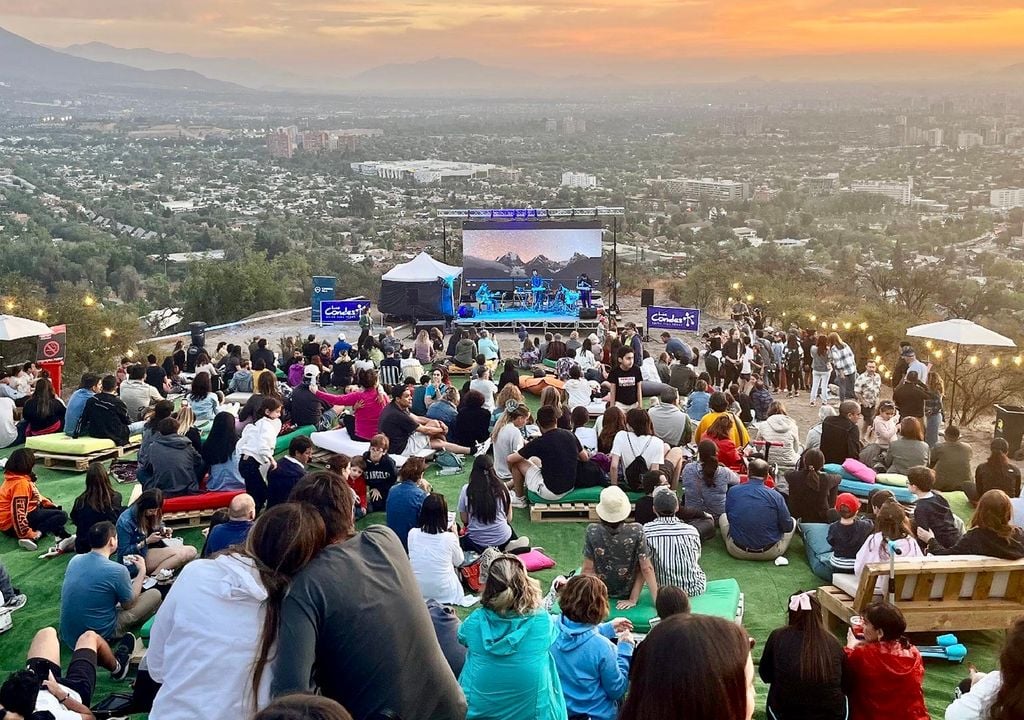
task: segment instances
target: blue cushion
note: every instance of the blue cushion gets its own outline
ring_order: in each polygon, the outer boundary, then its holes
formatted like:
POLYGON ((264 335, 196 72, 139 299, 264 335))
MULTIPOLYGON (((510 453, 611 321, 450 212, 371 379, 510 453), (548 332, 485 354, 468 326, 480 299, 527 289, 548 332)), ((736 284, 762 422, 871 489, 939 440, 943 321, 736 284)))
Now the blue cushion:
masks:
POLYGON ((898 502, 906 504, 912 504, 916 502, 915 496, 906 488, 894 486, 864 483, 856 480, 852 480, 845 478, 841 480, 838 489, 839 492, 849 492, 860 498, 867 498, 873 490, 883 489, 891 491, 898 502))
POLYGON ((830 562, 833 551, 827 539, 829 524, 825 523, 800 523, 800 530, 803 540, 808 561, 812 571, 816 576, 830 583, 833 571, 830 562))

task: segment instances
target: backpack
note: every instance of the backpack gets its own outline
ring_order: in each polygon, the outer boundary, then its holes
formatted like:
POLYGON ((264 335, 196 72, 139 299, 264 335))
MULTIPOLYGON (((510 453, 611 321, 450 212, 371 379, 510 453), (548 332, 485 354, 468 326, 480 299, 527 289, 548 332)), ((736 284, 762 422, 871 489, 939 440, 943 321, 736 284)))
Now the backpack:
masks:
MULTIPOLYGON (((631 491, 640 491, 642 488, 642 477, 650 469, 642 454, 637 454, 627 433, 626 437, 631 451, 635 456, 634 458, 625 469, 624 474, 627 485, 631 491)), ((647 443, 642 450, 646 450, 652 440, 649 438, 647 443)))
POLYGON ((449 451, 445 450, 436 454, 434 461, 440 469, 454 468, 460 471, 464 468, 464 460, 459 456, 449 451))

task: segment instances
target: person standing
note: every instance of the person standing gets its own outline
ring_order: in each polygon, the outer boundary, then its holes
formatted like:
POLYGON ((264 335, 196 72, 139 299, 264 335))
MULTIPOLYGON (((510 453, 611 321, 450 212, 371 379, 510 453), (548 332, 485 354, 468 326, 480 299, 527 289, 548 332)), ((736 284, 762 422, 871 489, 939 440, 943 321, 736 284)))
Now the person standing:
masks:
POLYGON ((930 448, 934 448, 938 442, 939 433, 943 420, 943 406, 944 384, 941 376, 937 371, 929 372, 926 385, 929 392, 928 397, 925 402, 925 439, 930 448))
POLYGON ((925 403, 929 400, 930 392, 925 384, 921 382, 916 371, 910 370, 907 374, 905 380, 893 390, 893 399, 902 419, 911 416, 916 418, 923 423, 925 414, 925 403))
POLYGON ((268 486, 260 469, 267 464, 272 471, 277 464, 273 456, 281 426, 280 416, 284 405, 274 397, 264 397, 253 423, 245 427, 236 446, 239 457, 239 472, 245 482, 246 491, 255 501, 258 514, 267 502, 268 486))
POLYGON ((865 364, 865 371, 857 376, 853 387, 855 400, 860 404, 863 424, 862 435, 866 435, 872 426, 881 391, 881 376, 877 371, 877 366, 874 360, 869 359, 865 364))
POLYGON ((360 532, 354 528, 352 491, 336 474, 323 472, 307 475, 294 490, 290 502, 311 504, 324 520, 329 545, 297 573, 282 604, 270 696, 276 698, 295 692, 310 692, 317 686, 321 694, 344 705, 358 718, 399 717, 403 720, 463 720, 466 715, 466 700, 442 652, 408 558, 398 538, 389 528, 377 524, 360 532))
POLYGON ((840 389, 840 401, 853 399, 855 391, 856 363, 853 352, 849 345, 843 342, 838 333, 832 332, 828 337, 830 359, 837 378, 837 383, 840 389))

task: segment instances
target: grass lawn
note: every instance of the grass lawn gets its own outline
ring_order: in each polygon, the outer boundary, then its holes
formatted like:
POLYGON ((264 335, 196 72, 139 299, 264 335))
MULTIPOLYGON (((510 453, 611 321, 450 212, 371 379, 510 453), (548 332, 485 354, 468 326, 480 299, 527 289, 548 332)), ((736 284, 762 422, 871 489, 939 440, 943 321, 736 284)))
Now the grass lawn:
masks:
MULTIPOLYGON (((702 565, 710 579, 736 578, 745 596, 745 627, 759 641, 754 652, 756 660, 770 631, 786 622, 784 610, 792 592, 814 588, 822 583, 809 570, 800 536, 795 538, 787 554, 790 565, 778 568, 774 564, 734 560, 728 555, 720 538, 716 537, 703 548, 702 565)), ((13 615, 14 629, 0 636, 0 671, 2 676, 22 666, 25 652, 34 633, 42 627, 58 624, 60 589, 68 555, 43 561, 37 558, 46 549, 42 545, 38 553, 24 552, 11 538, 0 536, 0 559, 12 575, 14 584, 28 595, 28 605, 13 615)), ((584 523, 530 523, 527 510, 515 510, 514 526, 520 535, 528 535, 534 545, 543 546, 547 554, 557 561, 556 568, 535 574, 546 593, 552 577, 580 565, 584 523)), ((941 661, 928 660, 926 664, 925 695, 932 718, 942 718, 954 687, 966 674, 966 667, 941 661)), ((40 464, 37 468, 39 491, 67 509, 84 487, 84 474, 47 470, 40 464)), ((969 650, 968 659, 984 671, 995 668, 1003 633, 999 632, 964 632, 957 635, 969 650)), ((468 466, 463 474, 441 477, 431 468, 426 476, 437 491, 446 494, 451 511, 455 509, 459 490, 468 480, 468 466)), ((100 670, 97 700, 113 690, 127 690, 128 684, 111 682, 107 672, 100 670)), ((946 495, 957 513, 966 519, 970 515, 966 499, 961 493, 951 493, 946 495)), ((767 687, 758 681, 758 718, 763 718, 767 687)), ((181 532, 186 542, 201 547, 202 539, 198 530, 181 532)), ((383 514, 374 514, 360 521, 360 526, 384 521, 383 514)), ((921 644, 932 644, 935 636, 921 635, 913 638, 921 644)), ((0 451, 0 458, 9 455, 10 450, 0 451)), ((528 404, 535 408, 537 404, 530 396, 528 404)), ((64 661, 69 659, 70 652, 65 648, 64 661)), ((131 490, 126 487, 122 491, 126 498, 131 490)))

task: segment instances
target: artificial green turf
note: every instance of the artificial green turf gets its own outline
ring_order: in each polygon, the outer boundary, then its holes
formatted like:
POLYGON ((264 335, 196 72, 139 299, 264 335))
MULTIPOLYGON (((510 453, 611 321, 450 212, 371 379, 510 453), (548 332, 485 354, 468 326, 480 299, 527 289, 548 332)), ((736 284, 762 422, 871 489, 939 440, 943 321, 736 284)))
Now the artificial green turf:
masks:
MULTIPOLYGON (((787 554, 789 566, 781 567, 768 563, 735 560, 726 553, 722 540, 717 536, 704 546, 701 563, 709 579, 736 578, 745 596, 744 626, 759 643, 754 652, 756 660, 770 631, 785 623, 785 610, 790 594, 822 585, 809 569, 800 537, 795 537, 787 554)), ((28 605, 13 615, 14 628, 0 637, 0 672, 3 676, 22 666, 25 652, 34 633, 42 627, 58 624, 60 587, 68 556, 41 561, 36 557, 46 549, 42 545, 38 553, 25 552, 10 538, 0 535, 0 559, 11 573, 15 585, 28 595, 28 605)), ((554 576, 578 566, 581 561, 583 523, 530 523, 528 509, 514 511, 514 525, 519 535, 528 535, 535 546, 543 546, 547 554, 558 562, 554 569, 535 573, 545 592, 554 576)), ((932 717, 941 718, 949 702, 953 688, 966 674, 965 666, 929 659, 926 663, 925 695, 932 717)), ((39 491, 67 509, 84 487, 84 474, 50 470, 40 464, 37 468, 39 491)), ((956 634, 969 650, 968 659, 984 671, 995 668, 1003 633, 999 632, 964 632, 956 634)), ((468 481, 469 464, 460 475, 440 476, 432 469, 426 477, 436 491, 444 493, 453 511, 461 486, 468 481)), ((101 698, 111 691, 128 689, 127 684, 112 682, 106 672, 101 670, 96 697, 101 698)), ((965 518, 969 516, 967 501, 962 493, 946 493, 956 513, 965 518)), ((758 718, 763 718, 767 687, 757 680, 758 718)), ((187 542, 201 548, 202 538, 198 530, 180 532, 187 542)), ((385 521, 383 515, 377 512, 360 521, 360 527, 385 521)), ((934 636, 924 634, 912 638, 920 644, 933 644, 934 636)), ((526 402, 535 409, 538 403, 531 395, 526 402)), ((124 485, 122 491, 126 498, 131 489, 124 485)), ((11 450, 0 451, 0 458, 9 455, 11 450)), ((67 662, 70 653, 65 649, 63 658, 67 662)), ((458 610, 463 617, 472 610, 458 610)))

